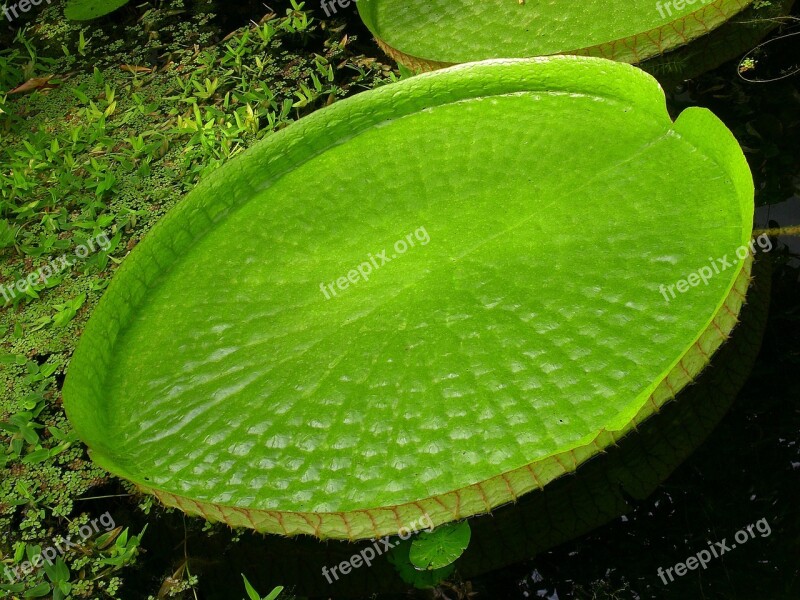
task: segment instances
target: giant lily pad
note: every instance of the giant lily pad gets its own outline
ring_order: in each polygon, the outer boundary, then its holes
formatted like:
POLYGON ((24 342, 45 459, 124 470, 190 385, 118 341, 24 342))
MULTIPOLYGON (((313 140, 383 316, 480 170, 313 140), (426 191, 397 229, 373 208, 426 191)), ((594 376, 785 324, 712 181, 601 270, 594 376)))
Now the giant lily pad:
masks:
POLYGON ((635 63, 682 45, 712 30, 746 7, 753 0, 581 0, 558 0, 546 2, 539 0, 359 0, 358 9, 365 23, 385 51, 401 64, 416 70, 428 70, 459 63, 494 58, 573 54, 595 56, 635 63))
POLYGON ((554 57, 541 59, 488 61, 422 75, 336 103, 267 138, 207 178, 156 226, 123 263, 85 329, 64 384, 66 413, 97 463, 187 513, 267 532, 357 539, 397 533, 428 517, 437 525, 480 513, 548 484, 623 437, 696 377, 734 326, 748 284, 753 205, 753 182, 741 150, 726 127, 706 109, 690 108, 672 123, 660 88, 648 74, 627 65, 594 58, 554 57))

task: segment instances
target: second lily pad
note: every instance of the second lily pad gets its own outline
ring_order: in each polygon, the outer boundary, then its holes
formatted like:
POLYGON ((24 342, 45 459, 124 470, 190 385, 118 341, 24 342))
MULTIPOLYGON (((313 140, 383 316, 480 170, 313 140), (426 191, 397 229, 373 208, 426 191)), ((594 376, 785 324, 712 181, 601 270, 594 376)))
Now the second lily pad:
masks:
POLYGON ((563 54, 598 56, 625 62, 635 63, 680 46, 716 28, 750 4, 753 0, 660 0, 559 0, 546 2, 539 0, 359 0, 358 10, 367 26, 387 53, 404 66, 417 70, 429 70, 454 64, 493 58, 511 58, 563 54))

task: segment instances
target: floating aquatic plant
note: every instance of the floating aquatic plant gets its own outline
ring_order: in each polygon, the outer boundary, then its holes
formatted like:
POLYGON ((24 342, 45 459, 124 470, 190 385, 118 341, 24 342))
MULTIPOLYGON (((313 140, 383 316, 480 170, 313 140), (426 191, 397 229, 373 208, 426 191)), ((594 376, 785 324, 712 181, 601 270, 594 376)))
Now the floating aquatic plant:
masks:
POLYGON ((750 4, 753 0, 726 0, 686 2, 643 0, 561 0, 552 2, 507 0, 359 0, 358 9, 365 23, 385 51, 402 65, 417 70, 428 70, 459 63, 494 58, 570 54, 597 56, 625 62, 635 63, 685 44, 717 27, 750 4))
POLYGON ((493 509, 568 473, 631 431, 697 376, 735 325, 749 280, 754 184, 741 150, 729 130, 706 109, 690 108, 672 122, 656 80, 632 66, 595 58, 556 57, 482 62, 422 75, 336 103, 272 135, 210 175, 159 223, 125 260, 84 331, 62 392, 67 413, 97 463, 185 512, 266 532, 357 539, 394 534, 426 514, 436 526, 493 509))

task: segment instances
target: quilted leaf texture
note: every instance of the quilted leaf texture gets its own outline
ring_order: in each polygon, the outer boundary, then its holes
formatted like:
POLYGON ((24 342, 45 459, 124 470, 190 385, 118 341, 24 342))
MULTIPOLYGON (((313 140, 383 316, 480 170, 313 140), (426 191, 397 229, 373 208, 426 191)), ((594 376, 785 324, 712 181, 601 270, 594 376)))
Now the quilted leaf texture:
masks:
POLYGON ((688 109, 673 124, 657 81, 630 65, 594 58, 561 57, 484 61, 425 74, 336 103, 271 136, 208 177, 156 226, 123 263, 86 327, 70 366, 63 394, 68 415, 97 463, 185 512, 265 532, 356 539, 395 534, 429 518, 437 525, 490 510, 554 480, 624 436, 697 376, 734 326, 749 283, 750 253, 744 251, 752 233, 753 183, 743 153, 727 128, 706 109, 688 109), (666 288, 711 263, 724 257, 729 266, 673 298, 666 288))
POLYGON ((430 0, 359 0, 358 7, 360 15, 383 49, 398 62, 414 70, 425 71, 465 62, 504 57, 512 58, 564 54, 597 56, 624 62, 635 63, 677 47, 711 31, 751 4, 752 0, 549 0, 430 0))

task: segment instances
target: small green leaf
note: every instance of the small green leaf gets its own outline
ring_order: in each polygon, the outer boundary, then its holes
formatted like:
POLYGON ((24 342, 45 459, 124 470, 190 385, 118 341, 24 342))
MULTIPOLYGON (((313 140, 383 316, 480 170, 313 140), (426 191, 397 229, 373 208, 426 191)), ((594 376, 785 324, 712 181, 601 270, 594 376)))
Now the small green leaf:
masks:
POLYGON ((50 593, 51 589, 50 583, 43 582, 32 588, 26 592, 23 597, 26 598, 34 598, 43 597, 50 593))
POLYGON ((63 559, 59 558, 57 561, 55 566, 56 568, 55 574, 58 582, 65 582, 69 581, 70 575, 69 569, 63 559))
POLYGON ((74 318, 78 311, 86 300, 86 294, 81 294, 77 297, 67 303, 55 305, 55 306, 59 311, 53 318, 53 324, 57 327, 64 327, 74 318))
POLYGON ((46 449, 40 448, 28 454, 20 461, 24 464, 33 464, 40 463, 49 458, 50 458, 50 451, 46 449))
POLYGON ((278 586, 269 593, 263 600, 276 600, 280 594, 284 589, 284 587, 282 586, 278 586))
POLYGON ((29 561, 32 562, 34 561, 35 557, 41 554, 41 546, 37 545, 26 545, 26 555, 29 561))
POLYGON ((24 364, 25 360, 25 356, 4 353, 0 351, 0 365, 5 365, 20 364, 19 360, 22 358, 24 364))
POLYGON ((40 372, 45 378, 50 376, 58 369, 59 365, 52 363, 47 363, 42 366, 40 372))
POLYGON ((249 582, 244 574, 241 574, 242 576, 247 593, 250 600, 261 600, 261 598, 257 591, 253 587, 249 582))
POLYGON ((117 537, 122 531, 122 527, 117 527, 112 530, 108 532, 104 533, 100 535, 95 539, 94 543, 96 547, 102 550, 107 548, 113 544, 117 537))
POLYGON ((14 457, 18 457, 21 453, 23 448, 24 443, 21 438, 13 438, 11 444, 11 452, 14 457))
POLYGON ((388 556, 389 561, 395 568, 402 580, 418 589, 429 589, 434 587, 439 583, 451 575, 455 569, 455 565, 451 564, 445 567, 428 571, 426 570, 420 570, 411 563, 409 559, 409 553, 411 545, 411 541, 403 541, 392 549, 388 556))
POLYGON ((0 221, 0 248, 4 248, 13 245, 16 235, 14 228, 10 225, 8 220, 4 219, 0 221))
POLYGON ((453 563, 461 556, 468 546, 471 535, 471 529, 467 521, 452 524, 437 528, 430 532, 424 532, 412 541, 409 556, 410 561, 415 567, 425 570, 431 570, 445 567, 453 563))

